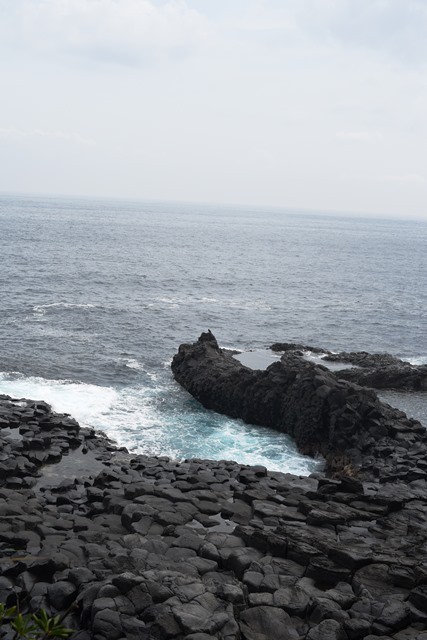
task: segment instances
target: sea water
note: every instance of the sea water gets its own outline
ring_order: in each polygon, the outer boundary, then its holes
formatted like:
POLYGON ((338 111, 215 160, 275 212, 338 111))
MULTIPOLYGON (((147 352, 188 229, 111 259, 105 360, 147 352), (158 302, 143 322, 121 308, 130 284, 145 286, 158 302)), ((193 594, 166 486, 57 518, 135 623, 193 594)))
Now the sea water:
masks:
MULTIPOLYGON (((48 401, 55 410, 70 413, 82 424, 99 428, 132 451, 182 458, 195 457, 236 460, 247 464, 265 464, 269 469, 309 474, 318 463, 300 455, 288 436, 207 411, 174 382, 169 367, 180 342, 193 342, 203 330, 211 329, 222 347, 263 350, 276 341, 297 341, 334 350, 385 351, 417 363, 427 362, 426 222, 372 219, 244 207, 64 198, 0 196, 0 393, 48 401)), ((381 397, 427 423, 427 397, 422 394, 384 393, 381 397)))

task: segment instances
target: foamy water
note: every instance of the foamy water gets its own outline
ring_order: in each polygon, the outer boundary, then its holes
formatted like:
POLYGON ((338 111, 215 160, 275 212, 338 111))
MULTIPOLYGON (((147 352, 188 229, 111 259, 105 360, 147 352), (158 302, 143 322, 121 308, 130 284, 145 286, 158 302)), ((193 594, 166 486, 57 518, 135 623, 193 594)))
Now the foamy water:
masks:
POLYGON ((192 457, 233 460, 243 464, 263 464, 271 470, 307 475, 321 466, 321 462, 299 454, 289 437, 269 429, 250 425, 205 410, 189 397, 182 411, 182 396, 188 396, 171 382, 170 390, 157 386, 128 387, 120 390, 111 388, 67 381, 26 378, 21 374, 4 374, 0 375, 0 392, 16 398, 27 398, 46 401, 58 412, 70 413, 82 426, 89 426, 104 432, 121 446, 125 446, 132 452, 153 455, 166 455, 179 460, 192 457))

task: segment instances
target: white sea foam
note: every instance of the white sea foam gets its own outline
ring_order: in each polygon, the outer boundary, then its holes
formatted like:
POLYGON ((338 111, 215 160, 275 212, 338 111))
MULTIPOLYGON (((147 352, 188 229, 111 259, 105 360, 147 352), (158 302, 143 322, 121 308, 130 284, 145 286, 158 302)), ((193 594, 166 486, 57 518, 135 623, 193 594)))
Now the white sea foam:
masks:
POLYGON ((258 300, 248 298, 250 299, 244 299, 227 301, 227 306, 234 307, 239 309, 248 310, 271 310, 272 308, 270 304, 263 300, 258 300))
POLYGON ((157 303, 164 304, 168 305, 173 308, 177 308, 182 304, 184 303, 184 299, 177 297, 157 297, 154 302, 157 303))
POLYGON ((143 368, 141 364, 135 359, 134 358, 130 358, 128 359, 124 359, 124 365, 128 368, 135 370, 140 370, 143 368))
POLYGON ((56 412, 69 413, 81 423, 91 423, 94 416, 106 415, 117 398, 117 391, 112 388, 63 380, 50 380, 38 377, 26 377, 21 374, 0 373, 0 392, 18 398, 27 398, 35 400, 43 400, 49 403, 56 412))
POLYGON ((39 305, 34 305, 32 309, 35 314, 41 315, 45 315, 49 310, 54 309, 60 308, 67 309, 87 309, 96 308, 96 305, 89 303, 76 303, 58 302, 54 302, 56 303, 51 303, 39 305))
POLYGON ((168 308, 177 308, 185 304, 186 306, 193 305, 197 306, 202 305, 211 305, 217 307, 222 307, 246 310, 271 310, 271 305, 265 300, 248 297, 240 298, 224 298, 220 299, 215 297, 204 296, 200 297, 194 296, 183 298, 176 296, 164 296, 157 297, 151 302, 146 305, 148 306, 167 305, 168 308))
POLYGON ((333 361, 325 360, 322 355, 321 355, 308 350, 303 352, 304 358, 317 365, 321 365, 327 368, 332 371, 339 371, 344 369, 353 368, 358 368, 357 365, 352 365, 354 364, 338 361, 333 361))
POLYGON ((21 374, 0 373, 0 392, 8 395, 48 401, 55 411, 69 413, 83 426, 88 426, 104 431, 121 446, 125 446, 132 452, 153 455, 166 455, 175 459, 198 457, 209 459, 229 459, 245 464, 262 464, 271 470, 307 474, 316 469, 316 462, 299 454, 286 436, 261 427, 254 427, 212 412, 208 412, 183 405, 180 391, 170 387, 150 385, 118 389, 64 380, 51 380, 35 377, 26 377, 21 374))
POLYGON ((240 353, 244 351, 245 349, 241 347, 243 346, 230 345, 226 345, 222 344, 220 345, 219 345, 221 349, 228 351, 234 351, 240 353))

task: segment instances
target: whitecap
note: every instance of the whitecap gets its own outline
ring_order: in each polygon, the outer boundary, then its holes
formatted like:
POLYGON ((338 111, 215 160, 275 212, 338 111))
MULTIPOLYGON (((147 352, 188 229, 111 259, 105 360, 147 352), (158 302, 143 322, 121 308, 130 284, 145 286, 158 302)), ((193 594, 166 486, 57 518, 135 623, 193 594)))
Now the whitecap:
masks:
POLYGON ((132 370, 137 371, 142 371, 152 382, 156 382, 158 379, 158 374, 148 369, 144 364, 140 362, 135 358, 128 358, 123 360, 124 366, 132 370))
POLYGON ((135 370, 140 370, 143 368, 141 364, 135 359, 134 358, 130 358, 126 360, 124 360, 124 365, 128 368, 135 370))
POLYGON ((176 297, 157 297, 154 302, 168 305, 172 308, 178 308, 184 301, 183 299, 176 297))
POLYGON ((18 398, 28 398, 47 401, 55 411, 69 413, 83 426, 87 426, 103 431, 120 445, 128 448, 131 452, 162 456, 166 455, 177 460, 193 457, 234 460, 243 464, 262 464, 272 471, 282 471, 306 475, 318 468, 318 463, 310 458, 300 455, 289 437, 266 428, 253 426, 204 409, 171 381, 169 376, 162 385, 154 384, 151 379, 149 384, 118 389, 66 380, 50 380, 38 377, 26 377, 22 374, 0 373, 0 392, 18 398))
POLYGON ((32 308, 34 314, 40 315, 44 315, 51 309, 89 309, 96 308, 96 305, 89 303, 74 303, 60 302, 51 303, 38 305, 34 305, 32 308))

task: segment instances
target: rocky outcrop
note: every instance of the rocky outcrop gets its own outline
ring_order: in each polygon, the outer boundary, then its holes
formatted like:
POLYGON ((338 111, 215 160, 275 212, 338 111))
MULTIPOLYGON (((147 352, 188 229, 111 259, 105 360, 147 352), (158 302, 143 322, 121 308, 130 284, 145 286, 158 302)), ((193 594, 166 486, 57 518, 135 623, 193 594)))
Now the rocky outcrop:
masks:
POLYGON ((373 477, 410 479, 418 472, 416 462, 420 448, 426 452, 427 437, 424 427, 417 421, 407 418, 404 413, 381 402, 374 392, 339 378, 326 368, 308 361, 293 350, 286 352, 281 359, 264 370, 250 370, 218 347, 215 337, 210 332, 202 334, 195 344, 181 345, 172 362, 172 368, 175 379, 206 407, 233 417, 238 417, 249 423, 267 426, 289 434, 303 453, 311 455, 321 454, 326 458, 329 470, 351 465, 365 478, 373 477))
POLYGON ((356 367, 340 370, 337 374, 341 378, 361 385, 378 389, 388 389, 422 391, 427 391, 427 365, 413 365, 388 354, 371 354, 363 352, 345 352, 337 354, 329 354, 323 357, 325 361, 350 363, 356 367))
POLYGON ((334 372, 338 377, 360 385, 378 389, 385 389, 427 391, 427 365, 415 365, 388 354, 373 354, 366 352, 343 352, 335 353, 322 349, 297 343, 274 343, 270 348, 276 352, 295 353, 301 355, 308 352, 321 356, 325 363, 332 362, 338 364, 349 364, 354 366, 334 372))
MULTIPOLYGON (((226 461, 187 460, 180 463, 171 459, 128 454, 91 429, 83 429, 71 418, 53 413, 47 404, 0 397, 0 455, 3 472, 0 477, 0 601, 10 606, 17 602, 22 612, 43 608, 51 615, 68 611, 63 623, 76 630, 72 640, 209 640, 301 640, 364 639, 427 640, 427 457, 420 447, 417 478, 384 482, 364 482, 352 477, 329 478, 322 475, 302 478, 226 461)), ((0 638, 9 632, 6 622, 0 628, 0 638)))

